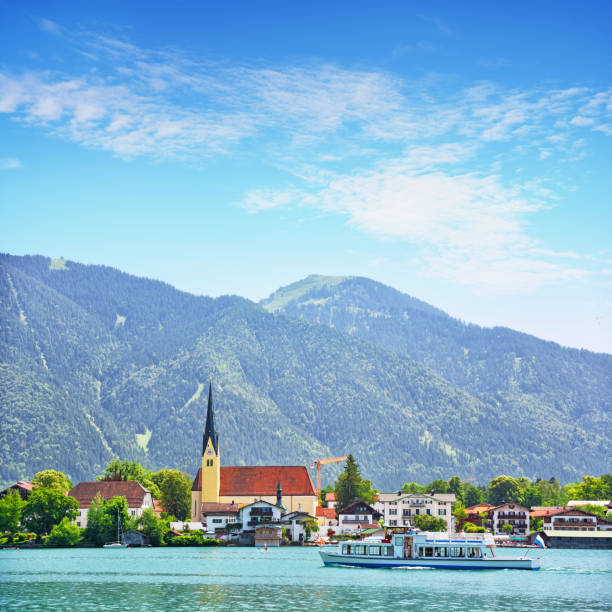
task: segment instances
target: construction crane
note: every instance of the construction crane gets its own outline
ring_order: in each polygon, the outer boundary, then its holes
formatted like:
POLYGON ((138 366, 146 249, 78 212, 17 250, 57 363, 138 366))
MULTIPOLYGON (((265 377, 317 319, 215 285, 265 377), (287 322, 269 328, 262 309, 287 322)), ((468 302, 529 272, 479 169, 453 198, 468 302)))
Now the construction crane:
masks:
POLYGON ((311 466, 311 468, 316 468, 316 482, 317 494, 320 499, 321 491, 321 466, 326 464, 335 463, 347 460, 349 458, 346 456, 342 457, 333 457, 316 460, 314 462, 311 466))

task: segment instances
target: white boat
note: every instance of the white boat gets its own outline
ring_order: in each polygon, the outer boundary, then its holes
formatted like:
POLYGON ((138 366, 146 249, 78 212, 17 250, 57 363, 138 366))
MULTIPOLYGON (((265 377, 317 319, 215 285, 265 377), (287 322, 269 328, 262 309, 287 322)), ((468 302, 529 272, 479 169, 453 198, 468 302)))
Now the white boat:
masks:
POLYGON ((103 545, 103 548, 127 548, 126 544, 122 542, 121 533, 120 522, 119 509, 117 509, 117 540, 114 542, 110 542, 103 545))
POLYGON ((367 538, 362 541, 341 542, 335 547, 322 547, 319 552, 325 566, 333 565, 373 568, 412 568, 467 569, 516 569, 539 570, 542 562, 537 558, 506 556, 497 556, 495 552, 495 541, 490 533, 479 533, 415 532, 399 527, 387 527, 385 531, 385 536, 381 538, 367 538))

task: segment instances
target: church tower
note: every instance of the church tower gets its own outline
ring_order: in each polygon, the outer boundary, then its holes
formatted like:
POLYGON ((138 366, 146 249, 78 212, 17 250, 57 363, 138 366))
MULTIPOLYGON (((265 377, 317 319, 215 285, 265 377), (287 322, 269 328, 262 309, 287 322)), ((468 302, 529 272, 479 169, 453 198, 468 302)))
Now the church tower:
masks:
POLYGON ((203 446, 201 476, 201 502, 219 502, 220 482, 220 459, 218 435, 215 428, 213 399, 212 392, 212 377, 210 381, 206 422, 205 429, 203 435, 203 446))

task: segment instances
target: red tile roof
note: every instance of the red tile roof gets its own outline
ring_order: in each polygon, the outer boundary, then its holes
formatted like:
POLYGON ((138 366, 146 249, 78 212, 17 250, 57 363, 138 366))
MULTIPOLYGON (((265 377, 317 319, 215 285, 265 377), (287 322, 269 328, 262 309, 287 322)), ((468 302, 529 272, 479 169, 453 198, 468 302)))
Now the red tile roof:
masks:
POLYGON ((16 484, 17 487, 22 488, 28 490, 33 490, 36 486, 27 481, 18 481, 16 484))
POLYGON ((148 491, 139 482, 133 481, 96 481, 92 482, 82 482, 76 485, 68 494, 77 499, 80 508, 89 508, 94 498, 98 495, 105 499, 112 499, 113 497, 122 496, 127 499, 128 507, 133 508, 141 507, 143 503, 145 495, 148 491))
POLYGON ((161 500, 154 499, 153 502, 153 508, 156 513, 159 513, 164 512, 164 508, 163 508, 161 500))
POLYGON ((316 512, 316 516, 319 517, 324 517, 330 519, 336 519, 336 510, 333 508, 329 508, 318 506, 317 505, 316 512))
POLYGON ((535 510, 530 511, 530 518, 539 518, 547 516, 558 513, 564 510, 565 508, 550 507, 552 508, 542 508, 535 510))
MULTIPOLYGON (((317 496, 310 474, 305 466, 260 466, 222 467, 220 469, 220 495, 226 497, 237 496, 276 496, 278 482, 280 481, 283 496, 317 496)), ((199 468, 191 489, 197 491, 201 490, 201 468, 199 468)))
POLYGON ((485 512, 494 507, 494 506, 485 503, 481 503, 470 507, 465 507, 465 512, 469 514, 473 514, 483 512, 485 512))
POLYGON ((332 501, 337 501, 337 498, 336 493, 332 492, 328 492, 330 493, 326 493, 325 500, 326 501, 328 502, 332 501))

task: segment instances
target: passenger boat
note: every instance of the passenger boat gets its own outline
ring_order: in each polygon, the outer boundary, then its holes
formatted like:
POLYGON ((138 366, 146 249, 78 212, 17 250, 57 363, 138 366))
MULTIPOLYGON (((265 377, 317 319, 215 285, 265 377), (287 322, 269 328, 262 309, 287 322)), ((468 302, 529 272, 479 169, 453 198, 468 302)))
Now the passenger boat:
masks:
POLYGON ((540 558, 497 556, 495 552, 495 541, 490 533, 476 533, 417 532, 401 527, 386 527, 385 536, 380 538, 367 538, 361 541, 342 542, 336 547, 322 547, 319 551, 325 566, 348 566, 374 568, 412 568, 467 569, 517 569, 538 570, 541 566, 540 558))

